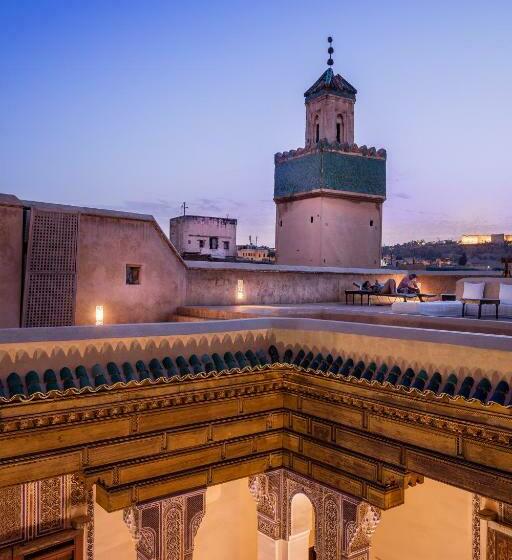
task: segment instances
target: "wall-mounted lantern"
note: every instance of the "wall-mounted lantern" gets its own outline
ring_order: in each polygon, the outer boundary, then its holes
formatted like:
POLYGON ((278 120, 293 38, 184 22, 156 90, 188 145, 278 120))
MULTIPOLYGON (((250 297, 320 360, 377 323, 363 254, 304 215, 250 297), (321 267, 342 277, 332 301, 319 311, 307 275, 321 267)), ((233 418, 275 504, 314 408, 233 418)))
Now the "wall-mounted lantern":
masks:
POLYGON ((244 284, 244 283, 243 279, 238 279, 237 284, 237 297, 236 295, 238 301, 245 299, 244 284))
POLYGON ((103 325, 104 317, 104 312, 103 305, 97 305, 96 308, 95 313, 95 317, 96 323, 95 321, 96 326, 100 326, 103 325))

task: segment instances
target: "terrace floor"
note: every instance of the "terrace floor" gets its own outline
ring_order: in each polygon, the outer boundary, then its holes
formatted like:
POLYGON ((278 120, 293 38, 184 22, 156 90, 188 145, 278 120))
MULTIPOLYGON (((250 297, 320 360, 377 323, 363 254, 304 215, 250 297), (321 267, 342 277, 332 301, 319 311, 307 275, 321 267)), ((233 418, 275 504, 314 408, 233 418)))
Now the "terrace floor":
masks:
POLYGON ((371 305, 347 305, 337 302, 327 303, 287 304, 254 305, 208 306, 188 306, 180 307, 174 320, 179 321, 196 321, 219 320, 264 317, 291 317, 310 318, 382 325, 462 332, 470 332, 508 336, 512 336, 512 320, 503 318, 498 320, 487 318, 478 319, 471 316, 462 318, 442 317, 432 317, 416 315, 409 315, 393 313, 389 304, 371 305))

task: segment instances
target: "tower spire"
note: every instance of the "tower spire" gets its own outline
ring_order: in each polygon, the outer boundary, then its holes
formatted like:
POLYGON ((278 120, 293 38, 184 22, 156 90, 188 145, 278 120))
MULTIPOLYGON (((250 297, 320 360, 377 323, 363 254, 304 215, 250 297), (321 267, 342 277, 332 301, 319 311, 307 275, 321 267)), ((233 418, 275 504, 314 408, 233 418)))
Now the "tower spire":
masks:
POLYGON ((328 50, 329 58, 327 62, 327 63, 328 66, 332 67, 334 63, 332 56, 333 52, 334 54, 334 49, 332 46, 333 39, 330 35, 327 40, 328 40, 329 46, 328 50))

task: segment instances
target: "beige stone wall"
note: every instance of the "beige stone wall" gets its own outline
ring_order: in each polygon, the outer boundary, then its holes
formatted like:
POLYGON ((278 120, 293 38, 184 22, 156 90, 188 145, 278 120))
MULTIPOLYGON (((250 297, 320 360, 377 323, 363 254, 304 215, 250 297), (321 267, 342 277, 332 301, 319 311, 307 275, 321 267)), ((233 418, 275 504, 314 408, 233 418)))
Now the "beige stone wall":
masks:
POLYGON ((382 205, 374 202, 336 197, 320 196, 276 203, 276 259, 278 264, 293 265, 373 268, 380 266, 381 251, 382 205))
POLYGON ((472 495, 468 492, 425 478, 424 483, 406 491, 405 503, 401 506, 382 512, 382 518, 372 538, 371 560, 442 560, 470 560, 472 556, 472 495))
POLYGON ((136 560, 136 547, 128 528, 123 519, 123 510, 109 513, 95 502, 94 507, 94 560, 136 560))
POLYGON ((97 305, 104 305, 104 324, 167 321, 176 308, 184 303, 185 290, 186 268, 154 222, 100 217, 83 214, 80 219, 80 224, 75 322, 76 325, 90 325, 95 323, 95 309, 97 305), (141 285, 126 285, 126 268, 127 264, 141 266, 141 285))
POLYGON ((22 252, 23 230, 23 210, 21 206, 0 205, 0 323, 0 328, 20 327, 21 288, 22 284, 22 252))

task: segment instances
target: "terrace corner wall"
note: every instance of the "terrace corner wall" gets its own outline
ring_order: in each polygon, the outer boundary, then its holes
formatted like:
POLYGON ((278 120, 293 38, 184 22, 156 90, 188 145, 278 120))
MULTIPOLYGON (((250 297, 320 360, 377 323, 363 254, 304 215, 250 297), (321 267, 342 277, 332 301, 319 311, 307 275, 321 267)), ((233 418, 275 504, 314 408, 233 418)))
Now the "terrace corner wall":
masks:
POLYGON ((94 325, 96 305, 102 305, 104 309, 104 324, 155 322, 168 321, 177 308, 184 303, 186 286, 186 269, 184 264, 155 222, 150 220, 140 220, 82 214, 80 221, 80 243, 78 253, 78 264, 75 325, 94 325), (141 266, 141 280, 139 285, 127 285, 126 280, 126 265, 141 266))

